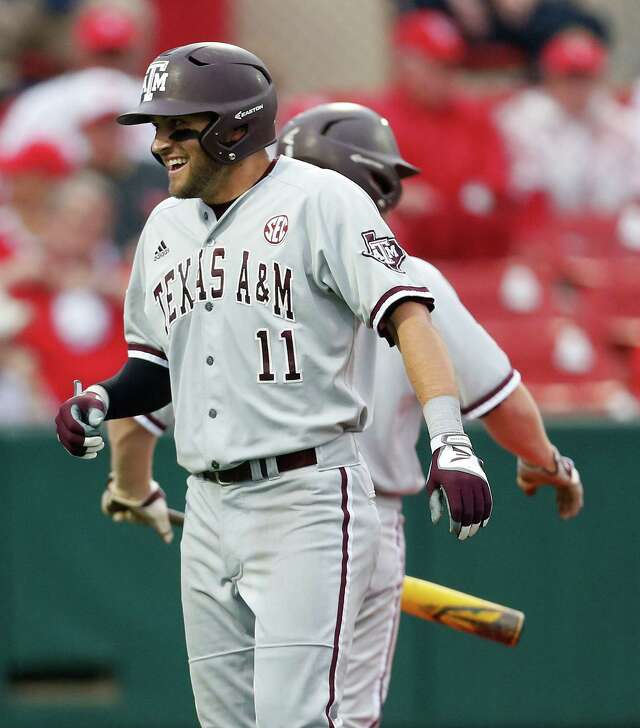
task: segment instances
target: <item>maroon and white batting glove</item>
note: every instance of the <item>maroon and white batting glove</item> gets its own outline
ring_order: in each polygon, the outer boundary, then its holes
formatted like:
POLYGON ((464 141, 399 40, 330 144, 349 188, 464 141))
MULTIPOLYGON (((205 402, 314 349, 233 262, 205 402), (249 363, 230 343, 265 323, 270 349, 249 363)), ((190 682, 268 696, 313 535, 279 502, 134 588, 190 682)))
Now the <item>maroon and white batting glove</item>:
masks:
POLYGON ((487 525, 492 511, 492 499, 491 490, 480 460, 476 457, 468 437, 463 434, 443 434, 431 439, 432 458, 426 484, 432 523, 438 523, 446 506, 449 516, 450 531, 461 541, 476 534, 479 529, 487 525))
POLYGON ((556 499, 559 515, 564 519, 575 517, 583 507, 583 487, 579 473, 571 459, 560 454, 556 447, 553 447, 555 468, 551 470, 529 464, 519 458, 517 464, 517 484, 526 495, 534 495, 540 486, 553 486, 556 490, 556 499))
POLYGON ((83 459, 93 459, 104 446, 104 442, 98 428, 105 418, 108 406, 108 398, 106 394, 102 397, 94 391, 87 389, 82 393, 67 400, 61 405, 55 420, 58 440, 70 454, 83 459))
POLYGON ((111 477, 101 499, 101 509, 104 514, 117 522, 140 523, 152 527, 164 542, 168 544, 173 540, 173 533, 170 523, 165 493, 156 481, 150 481, 150 493, 146 498, 139 500, 131 499, 124 493, 118 491, 111 477))

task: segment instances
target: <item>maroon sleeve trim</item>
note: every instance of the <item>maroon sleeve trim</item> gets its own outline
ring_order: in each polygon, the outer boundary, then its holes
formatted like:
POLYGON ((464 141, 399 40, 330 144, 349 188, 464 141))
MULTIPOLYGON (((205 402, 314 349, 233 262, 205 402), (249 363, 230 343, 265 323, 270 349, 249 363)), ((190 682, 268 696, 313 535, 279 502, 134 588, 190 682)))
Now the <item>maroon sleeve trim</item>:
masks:
POLYGON ((166 431, 167 427, 164 423, 150 414, 146 414, 141 416, 148 420, 152 423, 152 424, 162 431, 166 431))
MULTIPOLYGON (((397 286, 390 289, 383 294, 373 308, 370 315, 369 326, 373 327, 376 318, 381 310, 390 298, 397 296, 398 293, 406 292, 407 296, 402 296, 393 303, 398 303, 405 298, 411 298, 411 294, 430 294, 429 289, 425 287, 411 286, 397 286)), ((431 312, 434 307, 434 302, 432 296, 426 304, 431 312)))
POLYGON ((149 354, 165 360, 167 360, 167 357, 163 351, 156 349, 152 347, 140 344, 128 344, 128 351, 137 351, 149 354))
POLYGON ((469 405, 461 408, 461 413, 465 415, 474 410, 480 407, 494 397, 505 387, 506 387, 513 378, 515 373, 512 368, 508 375, 493 389, 485 395, 469 405))

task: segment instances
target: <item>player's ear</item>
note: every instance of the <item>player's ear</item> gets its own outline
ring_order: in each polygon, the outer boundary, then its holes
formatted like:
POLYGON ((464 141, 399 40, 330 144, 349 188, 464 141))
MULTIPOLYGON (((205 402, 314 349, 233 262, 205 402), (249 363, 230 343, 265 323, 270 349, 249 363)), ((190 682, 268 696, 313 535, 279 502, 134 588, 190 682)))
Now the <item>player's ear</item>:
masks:
POLYGON ((226 146, 231 146, 239 141, 247 134, 248 128, 246 125, 244 125, 232 130, 227 134, 225 136, 222 141, 222 144, 226 146))

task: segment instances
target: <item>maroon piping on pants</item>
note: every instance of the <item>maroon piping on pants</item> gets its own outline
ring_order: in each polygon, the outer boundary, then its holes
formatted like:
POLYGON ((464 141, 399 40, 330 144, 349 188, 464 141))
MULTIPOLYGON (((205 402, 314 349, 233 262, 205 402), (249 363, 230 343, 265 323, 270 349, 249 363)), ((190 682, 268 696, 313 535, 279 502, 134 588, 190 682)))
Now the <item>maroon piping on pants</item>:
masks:
POLYGON ((341 479, 341 487, 342 499, 341 506, 343 514, 342 533, 342 555, 341 576, 334 640, 332 659, 329 674, 329 699, 325 711, 329 728, 334 728, 334 724, 330 716, 330 711, 335 700, 335 679, 339 653, 339 643, 343 617, 349 555, 349 542, 348 527, 350 519, 350 514, 348 508, 348 493, 347 489, 348 477, 345 468, 339 468, 341 479))
MULTIPOLYGON (((403 585, 403 578, 395 589, 395 606, 392 630, 384 663, 384 668, 380 677, 379 691, 380 713, 369 728, 379 728, 382 715, 382 711, 384 699, 384 686, 385 680, 392 666, 400 613, 401 596, 403 585)), ((401 572, 404 576, 405 566, 404 552, 401 548, 402 520, 399 513, 397 517, 395 530, 396 536, 396 544, 399 552, 402 551, 401 560, 401 572)))

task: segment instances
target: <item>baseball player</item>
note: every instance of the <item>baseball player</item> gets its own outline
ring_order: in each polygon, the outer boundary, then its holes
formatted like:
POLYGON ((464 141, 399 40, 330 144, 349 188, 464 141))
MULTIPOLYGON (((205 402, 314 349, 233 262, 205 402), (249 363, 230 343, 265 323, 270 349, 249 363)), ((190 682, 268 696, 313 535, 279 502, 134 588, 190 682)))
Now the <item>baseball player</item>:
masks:
MULTIPOLYGON (((402 368, 401 356, 363 329, 357 337, 357 374, 373 414, 373 424, 358 436, 358 444, 371 470, 382 528, 382 539, 375 570, 356 622, 345 682, 342 712, 344 725, 350 728, 367 728, 378 723, 388 687, 399 618, 400 594, 404 570, 404 540, 401 495, 420 492, 425 482, 415 450, 421 424, 421 410, 402 368), (371 378, 369 361, 376 361, 375 377, 371 378)), ((533 494, 541 484, 555 486, 560 514, 564 518, 575 517, 582 507, 582 483, 570 459, 561 456, 547 438, 538 409, 503 351, 463 306, 452 287, 435 267, 414 258, 415 276, 433 292, 438 303, 432 317, 452 357, 464 412, 469 419, 480 418, 495 440, 518 457, 518 483, 526 494, 533 494)), ((283 129, 277 151, 343 173, 364 189, 383 213, 393 208, 401 196, 401 177, 418 171, 399 157, 392 130, 378 114, 357 104, 333 103, 316 107, 297 116, 283 129)), ((151 459, 156 440, 172 422, 171 406, 153 414, 108 423, 112 450, 113 477, 101 500, 104 512, 117 520, 142 520, 152 525, 165 540, 171 540, 171 531, 165 511, 152 512, 140 506, 152 481, 151 459)))
MULTIPOLYGON (((124 124, 152 123, 156 131, 151 152, 168 168, 170 199, 158 205, 147 221, 137 249, 125 304, 125 329, 130 357, 120 372, 65 401, 56 419, 59 440, 72 455, 92 459, 104 445, 97 428, 103 420, 143 414, 173 402, 178 462, 189 471, 186 520, 182 541, 182 600, 191 675, 198 715, 203 726, 341 727, 340 707, 354 624, 373 573, 380 535, 373 485, 354 438, 369 418, 366 400, 355 377, 354 345, 363 323, 398 346, 431 436, 433 466, 428 488, 435 508, 448 512, 451 531, 461 540, 475 534, 491 517, 491 493, 483 469, 463 431, 454 373, 441 339, 430 322, 434 296, 405 269, 406 256, 369 197, 344 176, 285 156, 271 162, 265 148, 275 140, 276 95, 269 71, 254 54, 227 44, 199 43, 163 52, 147 69, 139 108, 118 118, 124 124)), ((153 488, 143 507, 165 508, 162 491, 153 488)))

